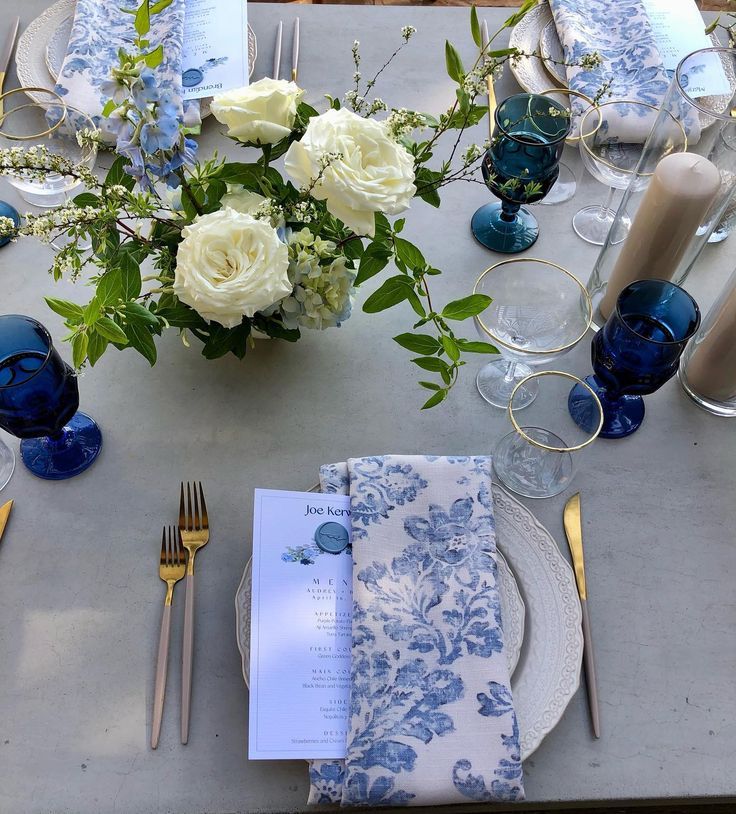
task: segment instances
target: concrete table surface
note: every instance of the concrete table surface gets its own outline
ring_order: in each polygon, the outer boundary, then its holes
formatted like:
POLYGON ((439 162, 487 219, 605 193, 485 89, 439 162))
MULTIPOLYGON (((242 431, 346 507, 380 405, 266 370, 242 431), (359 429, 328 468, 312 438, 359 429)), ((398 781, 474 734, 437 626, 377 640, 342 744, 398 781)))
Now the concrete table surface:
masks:
MULTIPOLYGON (((253 487, 305 489, 315 482, 318 465, 358 455, 392 452, 448 454, 486 453, 510 426, 503 412, 486 406, 475 391, 475 359, 444 406, 425 412, 410 357, 390 337, 410 328, 414 318, 408 307, 369 317, 357 304, 353 318, 340 330, 307 333, 297 345, 261 341, 242 363, 231 357, 209 363, 172 333, 158 342, 160 360, 153 370, 137 353, 112 351, 80 380, 81 404, 104 429, 104 451, 95 466, 77 479, 56 483, 37 480, 20 465, 0 499, 17 501, 0 550, 0 813, 62 814, 275 812, 305 810, 308 774, 303 762, 247 762, 247 697, 235 637, 234 595, 249 553, 253 487), (155 654, 164 588, 156 573, 161 525, 176 521, 179 480, 202 479, 213 524, 211 543, 198 558, 197 619, 193 709, 189 746, 178 743, 182 589, 175 599, 170 675, 160 748, 149 750, 155 654)), ((736 801, 736 604, 733 579, 736 574, 736 435, 733 424, 700 411, 673 380, 647 400, 646 424, 634 437, 616 442, 598 441, 583 459, 571 492, 528 505, 566 552, 560 512, 569 493, 582 490, 591 617, 596 639, 603 738, 591 739, 584 690, 578 691, 560 723, 525 765, 529 807, 679 800, 736 801)), ((444 74, 443 39, 449 37, 469 60, 474 52, 466 8, 287 6, 263 4, 249 8, 259 45, 256 78, 270 71, 276 22, 285 20, 285 71, 289 61, 292 18, 301 17, 300 81, 313 105, 352 86, 351 43, 360 39, 365 73, 381 65, 407 23, 419 30, 376 90, 391 105, 440 112, 451 100, 452 86, 444 74)), ((440 211, 415 201, 405 231, 445 275, 432 283, 438 302, 469 294, 478 272, 499 258, 476 245, 468 229, 470 214, 490 196, 479 184, 457 184, 446 190, 440 211)), ((1 311, 28 313, 46 323, 59 343, 64 329, 42 301, 45 294, 87 300, 89 290, 49 279, 50 249, 28 240, 0 251, 1 311)), ((606 190, 584 172, 573 149, 564 156, 581 180, 577 196, 565 205, 536 207, 542 235, 529 254, 558 261, 586 280, 599 250, 577 239, 569 221, 578 207, 602 199, 606 190)), ((687 286, 707 309, 735 263, 736 237, 707 251, 687 286)), ((241 154, 209 119, 200 151, 241 154)), ((590 371, 588 338, 557 365, 581 376, 590 371)), ((19 7, 23 28, 44 9, 45 0, 28 0, 19 7)), ((496 89, 500 99, 517 88, 508 71, 496 89)), ((506 10, 483 10, 493 31, 505 18, 506 10)), ((19 205, 15 192, 3 180, 0 194, 19 205)), ((481 143, 487 133, 483 122, 472 136, 481 143)))

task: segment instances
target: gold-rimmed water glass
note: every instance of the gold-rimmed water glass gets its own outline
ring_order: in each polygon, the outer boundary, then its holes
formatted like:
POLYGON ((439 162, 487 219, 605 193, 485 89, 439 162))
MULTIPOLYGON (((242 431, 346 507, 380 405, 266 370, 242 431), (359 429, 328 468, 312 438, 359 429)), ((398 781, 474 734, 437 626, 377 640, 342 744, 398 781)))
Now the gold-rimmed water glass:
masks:
MULTIPOLYGON (((595 245, 603 245, 615 218, 615 209, 611 207, 616 189, 626 189, 635 176, 645 185, 649 177, 635 174, 645 145, 658 113, 658 107, 644 102, 631 100, 613 100, 590 106, 582 115, 580 122, 580 151, 584 166, 593 177, 608 187, 608 193, 604 203, 587 206, 579 210, 573 217, 573 229, 582 239, 595 245), (599 127, 592 127, 591 122, 597 122, 600 116, 599 127)), ((687 138, 684 127, 672 114, 670 127, 666 128, 668 137, 660 158, 674 152, 684 152, 687 147, 687 138)), ((622 236, 627 233, 631 221, 624 212, 621 223, 622 236)))
MULTIPOLYGON (((592 306, 584 285, 566 268, 547 260, 526 257, 506 259, 485 270, 476 281, 473 292, 492 297, 490 305, 473 319, 479 336, 499 349, 501 357, 484 365, 478 373, 476 381, 479 393, 490 404, 505 409, 516 386, 533 372, 531 367, 549 363, 571 350, 583 337, 591 323, 592 306)), ((537 392, 537 380, 531 380, 522 388, 517 390, 517 410, 533 402, 537 392)))
MULTIPOLYGON (((59 156, 76 165, 83 165, 90 169, 94 167, 97 155, 96 133, 98 129, 91 118, 82 111, 67 105, 59 95, 52 91, 41 88, 23 88, 12 90, 0 95, 5 109, 0 117, 0 147, 28 150, 34 147, 44 147, 51 155, 59 156), (29 92, 33 93, 31 99, 25 98, 14 107, 7 107, 7 101, 19 93, 29 92)), ((74 195, 82 191, 82 181, 72 175, 55 172, 48 173, 42 179, 32 172, 19 169, 6 172, 9 182, 15 187, 26 202, 41 208, 53 208, 63 205, 74 195)))
POLYGON ((568 488, 573 478, 583 450, 589 447, 600 434, 603 423, 603 409, 592 388, 576 376, 562 371, 537 371, 516 385, 508 405, 508 415, 513 429, 497 443, 492 456, 494 470, 501 483, 515 493, 531 498, 544 498, 556 495, 568 488), (591 396, 585 418, 578 423, 569 415, 568 402, 571 388, 574 384, 586 388, 591 396), (523 419, 519 416, 518 398, 533 381, 539 394, 532 407, 524 412, 523 419))
MULTIPOLYGON (((560 161, 558 179, 544 198, 536 203, 540 205, 555 205, 569 201, 573 198, 577 190, 577 181, 575 173, 564 161, 560 161)), ((540 96, 547 96, 565 106, 572 111, 574 101, 579 100, 586 109, 595 104, 591 98, 579 91, 567 88, 556 87, 541 91, 540 96)), ((574 129, 566 139, 566 145, 577 145, 580 139, 579 130, 577 136, 574 129)), ((600 127, 601 117, 599 116, 597 122, 591 121, 591 127, 600 127)))

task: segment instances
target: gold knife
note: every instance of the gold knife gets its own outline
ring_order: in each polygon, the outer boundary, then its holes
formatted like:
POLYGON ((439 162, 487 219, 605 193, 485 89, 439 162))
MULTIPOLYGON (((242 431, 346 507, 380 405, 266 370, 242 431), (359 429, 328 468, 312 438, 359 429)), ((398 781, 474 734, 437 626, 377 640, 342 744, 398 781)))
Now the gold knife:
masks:
POLYGON ((13 506, 13 500, 10 500, 0 507, 0 539, 2 538, 4 530, 8 520, 11 510, 13 506))
MULTIPOLYGON (((11 21, 5 41, 0 52, 0 95, 3 91, 3 87, 6 75, 18 33, 20 18, 18 17, 11 21)), ((0 119, 3 115, 3 99, 0 97, 0 119)))
MULTIPOLYGON (((492 141, 495 122, 495 113, 497 105, 494 88, 493 77, 489 74, 486 79, 488 94, 488 120, 489 138, 492 141)), ((489 44, 489 35, 487 23, 484 19, 482 26, 482 42, 483 56, 486 57, 489 44)))
POLYGON ((581 602, 584 643, 584 662, 588 700, 594 736, 600 739, 600 721, 597 686, 590 621, 587 603, 587 592, 584 565, 580 500, 580 494, 576 493, 566 503, 563 516, 565 530, 572 557, 576 581, 581 602))

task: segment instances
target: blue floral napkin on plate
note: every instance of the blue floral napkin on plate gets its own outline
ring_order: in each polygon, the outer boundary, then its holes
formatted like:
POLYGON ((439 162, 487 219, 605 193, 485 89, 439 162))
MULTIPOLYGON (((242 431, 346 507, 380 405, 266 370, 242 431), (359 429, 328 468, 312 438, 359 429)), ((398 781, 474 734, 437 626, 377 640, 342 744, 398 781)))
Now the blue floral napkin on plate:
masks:
MULTIPOLYGON (((641 0, 549 0, 556 28, 567 62, 579 62, 583 57, 597 52, 603 61, 596 67, 570 66, 566 68, 569 87, 592 98, 606 85, 609 90, 601 101, 618 100, 641 101, 659 108, 669 85, 669 78, 654 40, 651 23, 641 0)), ((631 107, 621 109, 623 115, 615 123, 615 131, 620 140, 631 143, 643 143, 649 135, 656 113, 643 110, 640 115, 634 115, 631 107)), ((699 125, 694 121, 687 124, 689 140, 697 141, 699 137, 699 125)), ((588 106, 581 100, 573 98, 573 111, 579 115, 588 106)))
POLYGON ((353 632, 349 731, 346 761, 311 761, 309 803, 393 806, 520 800, 524 799, 518 725, 513 706, 501 625, 491 484, 491 466, 489 457, 390 456, 361 458, 321 468, 322 491, 351 494, 353 569, 353 632))
MULTIPOLYGON (((110 79, 111 67, 118 65, 118 48, 131 50, 136 36, 133 14, 123 12, 125 6, 134 7, 135 3, 125 3, 118 0, 77 0, 68 47, 55 88, 68 105, 89 114, 99 125, 103 108, 110 95, 110 89, 106 84, 110 79)), ((164 43, 164 60, 154 71, 159 88, 169 90, 181 106, 181 66, 184 30, 184 0, 172 0, 170 5, 158 13, 151 16, 151 28, 147 38, 153 43, 164 43)), ((188 105, 186 119, 187 126, 196 127, 199 121, 199 109, 188 105)))

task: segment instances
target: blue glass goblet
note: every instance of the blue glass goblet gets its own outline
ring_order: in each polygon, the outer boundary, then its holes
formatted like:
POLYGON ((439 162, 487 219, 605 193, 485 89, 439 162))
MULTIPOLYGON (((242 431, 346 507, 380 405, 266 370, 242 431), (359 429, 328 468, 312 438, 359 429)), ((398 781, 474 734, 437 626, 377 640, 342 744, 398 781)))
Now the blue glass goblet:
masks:
POLYGON ((539 202, 556 182, 559 172, 559 162, 570 127, 570 111, 556 100, 537 94, 522 93, 507 98, 496 110, 494 136, 480 166, 488 188, 500 199, 500 203, 489 203, 477 210, 472 217, 471 228, 474 237, 487 248, 504 253, 518 253, 532 245, 538 237, 539 225, 533 214, 521 204, 539 202))
MULTIPOLYGON (((592 360, 595 374, 584 379, 600 398, 604 413, 604 423, 600 436, 606 438, 622 438, 636 431, 643 421, 645 410, 642 396, 656 391, 676 373, 681 355, 688 341, 699 328, 700 312, 694 299, 679 286, 667 281, 651 279, 634 282, 622 290, 618 298, 616 308, 592 342, 592 360)), ((577 385, 570 393, 568 404, 571 415, 578 425, 585 426, 589 423, 588 413, 592 409, 590 393, 577 385)))
POLYGON ((34 319, 20 315, 2 315, 0 319, 0 428, 22 439, 20 449, 23 462, 30 471, 42 478, 60 480, 79 474, 90 466, 99 453, 102 443, 99 427, 88 415, 78 411, 79 397, 76 375, 54 348, 48 331, 34 319))

